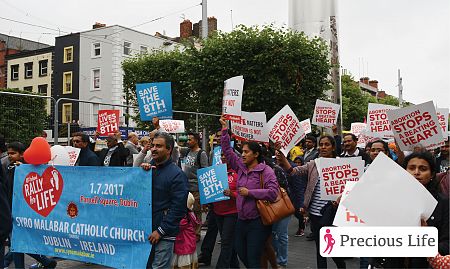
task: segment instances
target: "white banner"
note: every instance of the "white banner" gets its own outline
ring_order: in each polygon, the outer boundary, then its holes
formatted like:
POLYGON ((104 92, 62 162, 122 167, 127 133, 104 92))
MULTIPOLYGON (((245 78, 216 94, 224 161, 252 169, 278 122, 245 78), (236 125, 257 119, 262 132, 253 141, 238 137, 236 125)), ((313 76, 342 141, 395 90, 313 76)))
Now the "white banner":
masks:
POLYGON ((223 101, 222 108, 222 112, 228 120, 239 120, 241 116, 241 107, 242 103, 243 91, 244 81, 243 76, 236 76, 224 81, 223 101))
POLYGON ((300 124, 303 130, 305 135, 306 135, 312 132, 311 122, 309 118, 307 119, 306 119, 300 122, 300 124))
POLYGON ((288 105, 285 105, 276 115, 272 117, 268 123, 269 137, 271 141, 276 142, 281 142, 281 150, 286 157, 290 149, 294 147, 301 139, 304 135, 302 128, 298 119, 294 113, 288 105))
POLYGON ((165 131, 169 133, 184 133, 185 131, 185 129, 184 120, 160 120, 159 123, 161 128, 165 131))
POLYGON ((347 181, 357 182, 364 173, 364 161, 360 158, 320 158, 316 160, 316 165, 319 172, 320 180, 321 200, 336 200, 344 191, 345 186, 347 181))
POLYGON ((442 129, 442 132, 445 142, 448 138, 448 124, 449 112, 449 108, 437 108, 436 111, 439 123, 442 129))
POLYGON ((366 130, 367 123, 366 125, 366 123, 354 122, 356 123, 351 123, 351 133, 355 135, 357 138, 361 133, 362 131, 366 130))
POLYGON ((345 207, 365 221, 366 225, 371 226, 420 226, 421 219, 428 219, 433 212, 437 204, 436 200, 422 184, 404 169, 391 159, 384 154, 380 153, 365 172, 361 179, 351 190, 345 200, 341 202, 345 207))
POLYGON ((340 105, 325 101, 320 100, 316 100, 316 103, 313 116, 312 123, 313 124, 317 126, 327 127, 331 127, 336 124, 339 113, 340 105))
POLYGON ((388 105, 373 103, 369 103, 368 105, 367 124, 367 128, 366 126, 368 136, 377 137, 388 137, 392 138, 393 134, 386 112, 392 110, 398 109, 398 107, 388 105))
POLYGON ((239 122, 231 121, 231 128, 232 132, 236 137, 238 139, 248 141, 269 142, 269 133, 267 125, 266 116, 265 112, 248 112, 242 111, 241 119, 239 122))
POLYGON ((442 133, 442 129, 437 118, 435 108, 432 101, 430 101, 425 103, 400 109, 388 111, 387 115, 396 140, 399 145, 401 150, 406 151, 413 151, 415 146, 422 146, 429 150, 444 145, 444 137, 442 133))
POLYGON ((76 148, 71 146, 67 146, 65 147, 68 153, 69 157, 69 166, 75 166, 77 160, 79 156, 79 154, 81 150, 80 148, 76 148))
POLYGON ((342 227, 343 226, 345 227, 349 226, 353 227, 354 226, 365 226, 365 225, 364 221, 345 207, 342 202, 345 200, 348 194, 351 190, 357 183, 358 182, 352 181, 347 181, 345 187, 344 191, 341 198, 333 223, 334 226, 342 227))

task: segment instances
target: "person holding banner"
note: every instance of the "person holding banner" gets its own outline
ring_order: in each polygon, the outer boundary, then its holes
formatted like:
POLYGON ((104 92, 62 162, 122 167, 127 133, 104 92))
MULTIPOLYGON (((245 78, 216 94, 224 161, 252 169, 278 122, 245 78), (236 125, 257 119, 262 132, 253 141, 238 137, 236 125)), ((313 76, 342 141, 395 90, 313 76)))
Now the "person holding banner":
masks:
POLYGON ((186 203, 188 194, 187 185, 187 178, 183 172, 171 159, 171 155, 174 145, 174 139, 169 133, 159 132, 155 134, 151 150, 152 154, 152 159, 151 163, 144 163, 141 167, 145 170, 151 170, 152 176, 152 232, 148 239, 153 246, 148 261, 147 268, 169 268, 171 264, 171 260, 173 253, 175 237, 179 232, 179 224, 181 220, 187 212, 186 203))
POLYGON ((11 212, 8 200, 6 187, 4 183, 5 179, 3 178, 4 174, 1 165, 0 168, 0 266, 4 266, 4 254, 5 249, 4 244, 10 233, 12 228, 11 216, 11 212))
POLYGON ((100 161, 97 155, 91 150, 89 146, 90 142, 89 136, 86 134, 79 132, 73 134, 72 142, 74 147, 76 148, 80 148, 80 152, 77 161, 75 165, 78 166, 101 166, 100 161))
MULTIPOLYGON (((421 152, 414 152, 406 157, 403 164, 404 169, 417 179, 433 196, 438 202, 438 203, 432 214, 428 220, 422 220, 422 226, 432 226, 437 228, 438 232, 438 251, 440 255, 449 255, 449 199, 443 195, 441 191, 439 182, 436 178, 435 170, 436 164, 431 153, 424 151, 421 152)), ((429 266, 426 258, 411 257, 406 259, 400 258, 373 258, 369 261, 373 266, 387 268, 404 268, 407 264, 409 268, 428 268, 429 266)))
MULTIPOLYGON (((281 145, 277 142, 276 146, 277 152, 277 157, 280 161, 280 165, 292 176, 297 175, 307 175, 307 184, 304 196, 304 201, 303 206, 299 211, 304 214, 309 211, 309 216, 311 223, 311 228, 316 244, 316 260, 318 268, 327 268, 327 260, 320 255, 320 248, 319 243, 320 241, 319 232, 322 227, 332 223, 334 216, 332 213, 333 209, 337 208, 338 202, 333 200, 332 204, 328 201, 320 199, 320 179, 315 160, 313 160, 301 166, 292 167, 289 162, 280 150, 281 145)), ((332 136, 326 135, 319 138, 319 156, 323 158, 336 158, 336 142, 332 136)), ((332 257, 333 260, 338 268, 346 268, 344 258, 332 257)))
POLYGON ((230 167, 238 173, 238 195, 236 201, 238 212, 238 218, 236 226, 235 237, 236 250, 240 259, 247 268, 261 268, 261 259, 265 243, 270 235, 272 227, 263 225, 259 212, 256 206, 256 200, 266 200, 274 202, 277 196, 279 189, 277 180, 274 171, 267 165, 263 161, 262 150, 259 144, 255 142, 244 142, 242 145, 242 159, 237 155, 230 146, 230 137, 228 134, 228 125, 223 114, 220 121, 222 127, 221 146, 230 167), (261 180, 264 186, 261 187, 261 180))
POLYGON ((214 203, 213 208, 215 216, 214 217, 220 233, 221 243, 221 249, 216 268, 239 268, 239 263, 234 245, 234 236, 237 217, 236 199, 237 197, 237 181, 238 175, 232 168, 228 167, 225 155, 222 152, 221 157, 222 164, 227 164, 227 169, 229 189, 224 191, 224 195, 230 197, 230 199, 214 203))
POLYGON ((110 135, 106 138, 107 144, 107 148, 103 149, 98 153, 100 160, 102 166, 126 166, 126 159, 129 154, 129 150, 125 148, 120 138, 122 133, 118 132, 114 135, 110 135))
MULTIPOLYGON (((12 212, 12 204, 14 184, 14 180, 15 170, 17 166, 25 162, 23 155, 25 151, 25 147, 22 143, 18 142, 13 142, 8 144, 7 148, 8 152, 8 157, 10 162, 8 167, 6 183, 6 188, 8 193, 7 196, 9 200, 9 208, 12 212)), ((46 268, 55 268, 57 264, 57 260, 47 258, 46 256, 35 254, 27 254, 38 261, 37 265, 42 265, 46 268)), ((14 262, 16 268, 25 268, 25 257, 24 253, 20 253, 14 252, 12 255, 14 262)), ((10 217, 9 221, 12 225, 12 220, 10 217)), ((4 248, 3 245, 0 247, 4 248)))

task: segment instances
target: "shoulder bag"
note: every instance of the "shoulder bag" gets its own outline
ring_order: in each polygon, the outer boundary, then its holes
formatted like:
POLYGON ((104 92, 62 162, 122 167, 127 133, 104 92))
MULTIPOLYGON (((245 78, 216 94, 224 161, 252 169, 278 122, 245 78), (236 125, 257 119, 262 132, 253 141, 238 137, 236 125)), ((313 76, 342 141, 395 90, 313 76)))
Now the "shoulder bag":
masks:
MULTIPOLYGON (((282 219, 291 215, 296 211, 291 201, 288 196, 287 192, 283 188, 279 187, 279 191, 276 200, 272 202, 265 200, 256 200, 257 208, 260 214, 263 225, 271 225, 277 222, 282 219)), ((263 176, 261 172, 260 179, 260 183, 261 189, 265 189, 264 188, 263 176)))

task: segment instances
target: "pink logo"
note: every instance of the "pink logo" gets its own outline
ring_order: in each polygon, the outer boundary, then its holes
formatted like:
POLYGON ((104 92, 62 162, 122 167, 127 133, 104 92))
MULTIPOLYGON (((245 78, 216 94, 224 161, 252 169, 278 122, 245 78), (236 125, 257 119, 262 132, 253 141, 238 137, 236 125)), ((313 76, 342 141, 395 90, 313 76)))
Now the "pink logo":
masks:
POLYGON ((324 240, 327 244, 327 246, 324 252, 322 253, 326 253, 328 250, 328 254, 330 254, 333 249, 334 243, 335 245, 335 240, 330 232, 330 229, 326 229, 326 234, 324 236, 324 240))

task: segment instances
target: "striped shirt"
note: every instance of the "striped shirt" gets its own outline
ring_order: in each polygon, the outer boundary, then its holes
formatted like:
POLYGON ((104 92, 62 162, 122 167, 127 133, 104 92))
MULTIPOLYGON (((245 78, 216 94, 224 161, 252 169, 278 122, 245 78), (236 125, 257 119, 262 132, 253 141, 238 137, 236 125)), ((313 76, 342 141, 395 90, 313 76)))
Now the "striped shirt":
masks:
POLYGON ((322 216, 322 214, 320 213, 321 209, 329 202, 326 200, 321 200, 320 183, 321 180, 320 177, 319 177, 317 182, 314 188, 310 205, 309 206, 309 210, 310 214, 317 216, 322 216))

